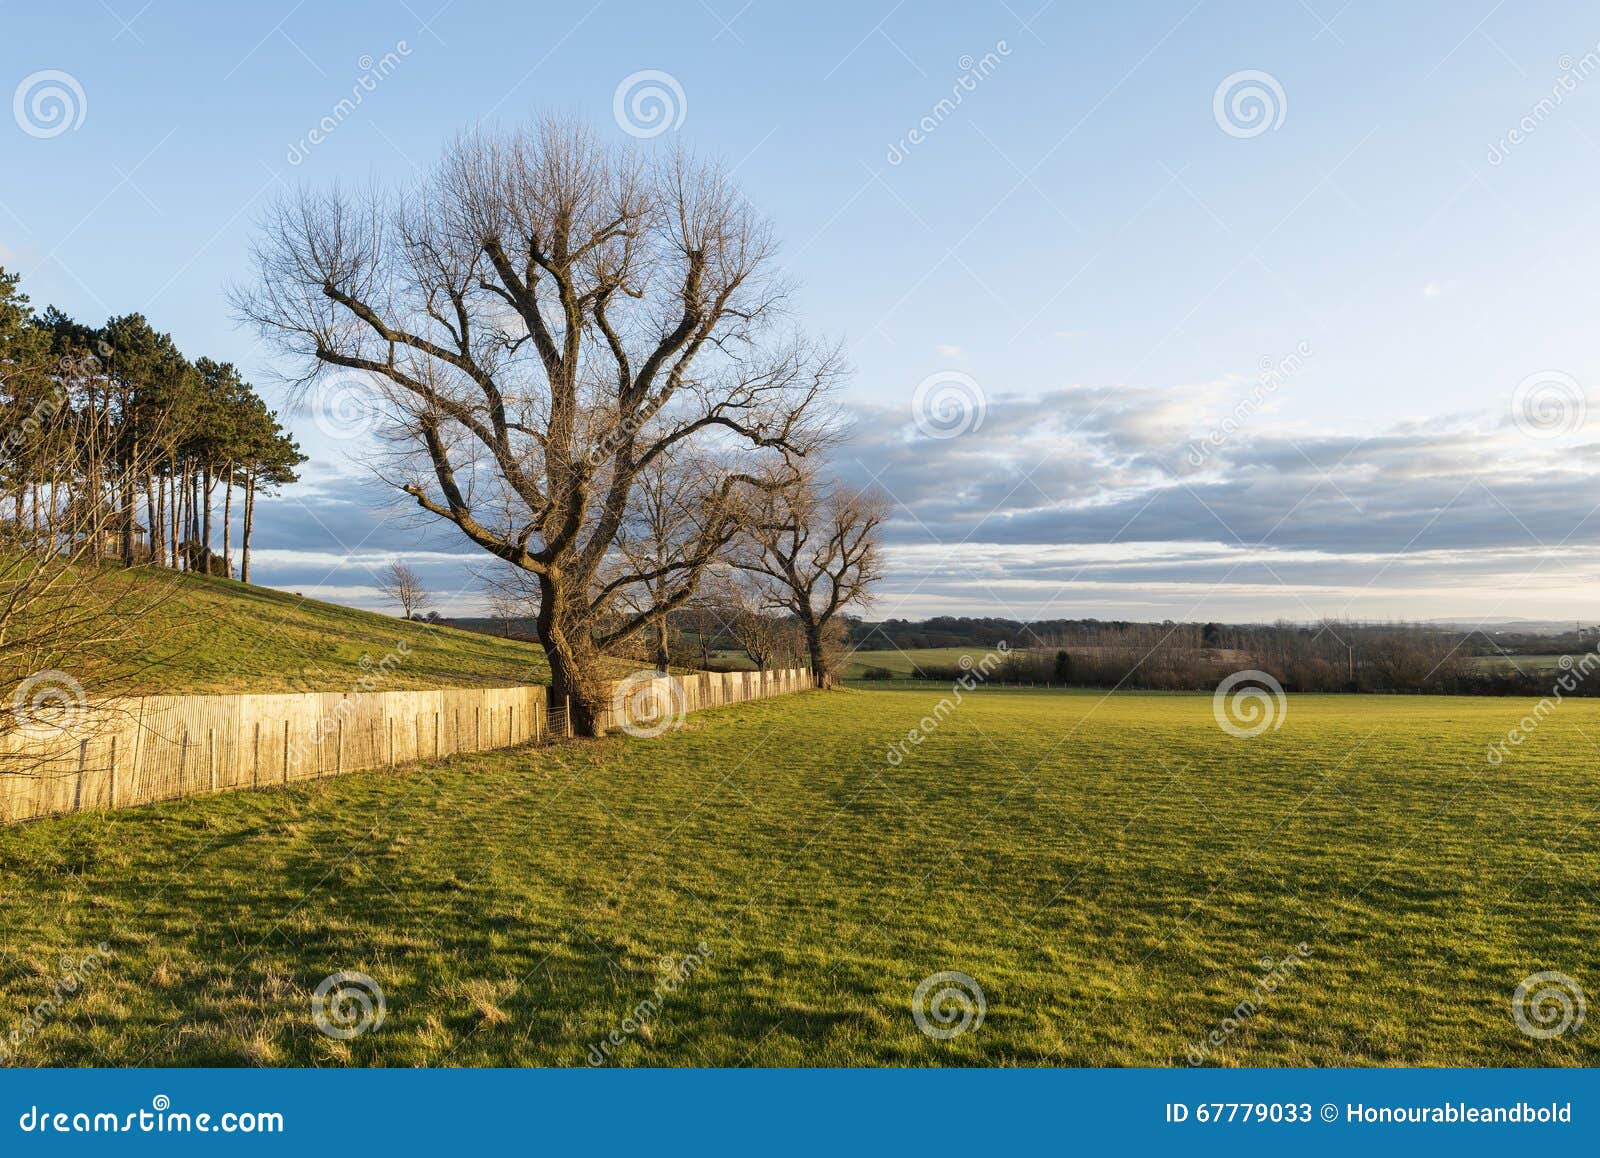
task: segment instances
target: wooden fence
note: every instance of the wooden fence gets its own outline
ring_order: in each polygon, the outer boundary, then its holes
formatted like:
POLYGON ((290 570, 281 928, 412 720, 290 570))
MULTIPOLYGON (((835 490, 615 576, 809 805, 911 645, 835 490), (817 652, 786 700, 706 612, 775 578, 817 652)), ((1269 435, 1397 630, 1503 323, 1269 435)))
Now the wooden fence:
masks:
MULTIPOLYGON (((546 686, 419 691, 144 697, 108 701, 72 715, 43 730, 17 732, 0 741, 0 823, 83 810, 129 807, 156 801, 237 789, 280 785, 356 771, 546 741, 571 733, 563 704, 548 705, 546 686)), ((628 718, 640 709, 667 712, 666 731, 685 712, 809 688, 809 671, 714 673, 620 681, 604 716, 607 727, 658 735, 656 714, 640 722, 628 718)))

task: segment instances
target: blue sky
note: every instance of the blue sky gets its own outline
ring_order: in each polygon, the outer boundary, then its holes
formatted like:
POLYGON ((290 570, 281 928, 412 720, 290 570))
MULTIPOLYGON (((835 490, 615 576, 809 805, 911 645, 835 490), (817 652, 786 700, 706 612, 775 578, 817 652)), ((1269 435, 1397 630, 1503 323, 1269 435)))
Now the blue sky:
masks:
MULTIPOLYGON (((90 321, 141 309, 191 353, 235 360, 271 396, 273 360, 229 315, 224 287, 249 278, 247 241, 264 201, 287 184, 407 179, 462 125, 568 110, 627 140, 613 113, 618 84, 643 69, 670 74, 679 121, 664 136, 722 156, 777 226, 805 325, 848 344, 857 434, 839 470, 885 487, 898 502, 880 615, 942 613, 1306 619, 1321 615, 1600 619, 1600 466, 1585 406, 1600 375, 1595 339, 1600 285, 1590 273, 1600 234, 1600 16, 1573 4, 1153 3, 1094 7, 1024 0, 954 4, 590 3, 515 6, 454 3, 205 5, 123 0, 52 6, 1 7, 0 95, 20 94, 0 128, 0 263, 23 272, 29 293, 90 321), (916 386, 933 375, 975 406, 954 437, 933 437, 915 423, 916 386), (60 130, 27 104, 28 80, 47 70, 68 74, 72 126, 60 130), (395 64, 324 141, 290 155, 385 53, 395 64), (1226 96, 1241 85, 1266 95, 1266 122, 1230 119, 1226 96)), ((262 514, 260 580, 377 607, 371 573, 397 551, 413 553, 460 610, 473 604, 472 549, 390 504, 361 464, 370 451, 289 415, 313 461, 305 481, 262 514)))

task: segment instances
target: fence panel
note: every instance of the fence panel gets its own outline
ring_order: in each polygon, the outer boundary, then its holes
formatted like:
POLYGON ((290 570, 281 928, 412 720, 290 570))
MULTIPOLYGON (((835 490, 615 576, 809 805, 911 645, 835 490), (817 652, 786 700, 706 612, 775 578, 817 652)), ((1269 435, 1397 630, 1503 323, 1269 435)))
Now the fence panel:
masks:
MULTIPOLYGON (((535 686, 417 691, 135 697, 105 701, 64 728, 40 734, 21 732, 0 739, 0 824, 82 810, 129 807, 166 799, 290 783, 350 772, 546 741, 571 734, 566 704, 549 704, 547 687, 535 686)), ((803 669, 780 672, 706 673, 677 677, 685 712, 809 688, 803 669)))

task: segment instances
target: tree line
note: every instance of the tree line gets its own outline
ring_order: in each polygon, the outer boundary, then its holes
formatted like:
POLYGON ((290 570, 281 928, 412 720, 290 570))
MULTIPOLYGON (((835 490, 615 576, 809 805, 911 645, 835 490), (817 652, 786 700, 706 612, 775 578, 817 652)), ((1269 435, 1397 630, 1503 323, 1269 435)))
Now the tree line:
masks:
POLYGON ((115 316, 99 326, 84 325, 53 306, 36 313, 17 276, 0 268, 0 512, 11 543, 48 537, 58 549, 69 541, 87 564, 148 564, 232 576, 234 515, 240 515, 240 580, 249 581, 249 556, 258 497, 292 481, 305 457, 271 410, 231 363, 184 356, 169 334, 157 332, 141 313, 115 316))
MULTIPOLYGON (((1166 690, 1210 690, 1229 674, 1250 668, 1268 673, 1289 692, 1407 692, 1441 694, 1538 695, 1549 693, 1551 678, 1547 672, 1481 666, 1477 658, 1493 652, 1481 632, 1402 622, 1366 623, 1327 619, 1308 624, 1145 623, 1089 620, 1036 622, 987 621, 993 633, 953 645, 987 649, 1005 641, 1010 650, 991 678, 996 681, 1065 686, 1166 690)), ((920 679, 952 680, 965 673, 952 665, 924 665, 915 672, 920 679)), ((876 624, 857 628, 864 640, 874 639, 876 624)), ((981 633, 984 621, 959 621, 981 633)), ((892 672, 867 672, 869 678, 891 678, 892 672)), ((956 621, 948 621, 935 630, 946 633, 956 621)), ((898 637, 916 634, 901 624, 898 637)), ((1580 688, 1573 695, 1600 693, 1580 688)))

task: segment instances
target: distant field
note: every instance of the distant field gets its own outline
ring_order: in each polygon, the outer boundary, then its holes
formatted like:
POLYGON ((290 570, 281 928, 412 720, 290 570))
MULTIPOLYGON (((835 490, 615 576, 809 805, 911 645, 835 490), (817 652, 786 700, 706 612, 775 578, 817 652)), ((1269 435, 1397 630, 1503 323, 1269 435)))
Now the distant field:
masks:
POLYGON ((1522 671, 1526 673, 1554 671, 1563 657, 1558 654, 1541 655, 1491 656, 1472 657, 1475 665, 1484 670, 1522 671))
POLYGON ((992 649, 951 647, 902 650, 864 650, 854 652, 844 678, 861 678, 869 668, 885 669, 899 676, 911 677, 915 665, 950 667, 956 665, 963 656, 971 656, 976 663, 992 649))
POLYGON ((455 763, 45 822, 0 832, 0 1038, 49 993, 63 961, 107 943, 105 965, 17 1047, 21 1064, 585 1065, 596 1042, 620 1035, 609 1065, 1181 1065, 1216 1033, 1201 1061, 1227 1065, 1600 1065, 1595 1020, 1545 1041, 1518 1031, 1512 993, 1528 975, 1554 969, 1600 992, 1599 779, 1589 738, 1600 734, 1600 701, 1565 702, 1497 767, 1483 756, 1531 706, 1521 699, 1291 696, 1282 729, 1241 740, 1218 728, 1209 696, 978 690, 941 720, 938 688, 818 692, 699 714, 675 735, 465 758, 455 763), (319 1034, 310 1015, 318 982, 347 969, 369 975, 385 993, 386 1021, 349 1042, 319 1034), (954 971, 982 988, 984 1019, 945 1041, 918 1031, 912 997, 924 979, 954 971))
POLYGON ((347 689, 368 672, 361 660, 376 664, 401 641, 411 650, 384 678, 388 689, 548 682, 548 668, 540 647, 448 627, 435 627, 228 580, 162 570, 153 572, 148 582, 168 592, 139 647, 141 661, 149 664, 130 691, 148 693, 313 691, 347 689))

